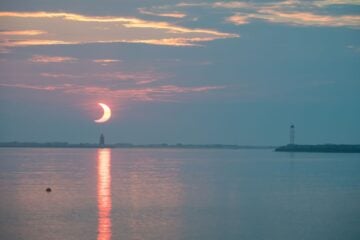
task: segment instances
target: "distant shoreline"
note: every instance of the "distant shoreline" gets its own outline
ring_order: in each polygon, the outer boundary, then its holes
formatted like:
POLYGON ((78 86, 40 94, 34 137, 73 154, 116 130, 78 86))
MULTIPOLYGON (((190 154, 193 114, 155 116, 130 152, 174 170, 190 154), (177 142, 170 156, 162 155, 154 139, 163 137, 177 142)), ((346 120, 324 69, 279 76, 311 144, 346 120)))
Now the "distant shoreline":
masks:
POLYGON ((360 145, 340 144, 331 144, 311 145, 307 145, 287 144, 289 145, 279 147, 275 149, 275 151, 280 152, 313 152, 332 153, 360 153, 360 145))
POLYGON ((112 148, 135 149, 143 148, 148 149, 228 149, 232 150, 243 149, 273 149, 277 152, 308 152, 331 153, 360 153, 360 145, 342 144, 331 144, 309 145, 288 144, 288 145, 278 147, 272 146, 263 146, 241 145, 219 144, 180 144, 139 144, 123 143, 107 144, 101 145, 93 143, 78 143, 56 142, 39 143, 33 142, 0 142, 0 148, 82 148, 86 149, 93 148, 95 149, 100 148, 112 148))
POLYGON ((64 142, 34 143, 36 142, 4 142, 0 144, 0 148, 137 148, 160 149, 235 149, 233 150, 240 149, 275 149, 275 146, 260 146, 238 145, 216 144, 136 144, 126 143, 106 144, 102 145, 91 143, 78 143, 76 144, 64 142))

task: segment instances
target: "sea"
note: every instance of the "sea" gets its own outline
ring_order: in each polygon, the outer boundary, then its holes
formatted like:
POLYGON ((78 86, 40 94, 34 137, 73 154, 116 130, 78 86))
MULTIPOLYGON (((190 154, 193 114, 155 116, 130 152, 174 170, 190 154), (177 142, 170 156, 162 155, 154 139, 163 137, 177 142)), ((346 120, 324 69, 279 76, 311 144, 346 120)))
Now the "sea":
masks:
POLYGON ((245 149, 235 150, 213 149, 91 149, 1 148, 0 153, 0 239, 7 240, 111 240, 299 240, 360 240, 360 154, 322 153, 293 153, 275 152, 271 149, 245 149))

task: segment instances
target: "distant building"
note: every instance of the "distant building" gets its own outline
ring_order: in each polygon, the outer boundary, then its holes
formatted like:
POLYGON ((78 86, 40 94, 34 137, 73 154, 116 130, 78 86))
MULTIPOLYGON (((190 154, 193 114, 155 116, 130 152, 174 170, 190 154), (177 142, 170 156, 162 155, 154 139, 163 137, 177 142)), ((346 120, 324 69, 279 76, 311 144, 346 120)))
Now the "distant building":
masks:
POLYGON ((99 142, 99 146, 104 146, 105 144, 105 138, 103 134, 101 134, 100 137, 99 142))

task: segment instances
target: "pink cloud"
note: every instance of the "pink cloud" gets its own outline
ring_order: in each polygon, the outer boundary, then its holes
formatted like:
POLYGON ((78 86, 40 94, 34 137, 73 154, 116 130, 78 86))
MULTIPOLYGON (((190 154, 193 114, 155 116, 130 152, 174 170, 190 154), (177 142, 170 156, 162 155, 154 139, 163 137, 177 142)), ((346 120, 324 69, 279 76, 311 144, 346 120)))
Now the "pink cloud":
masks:
POLYGON ((45 91, 61 91, 68 94, 73 94, 85 96, 99 97, 104 96, 108 98, 112 98, 119 99, 123 101, 163 101, 170 100, 174 98, 178 95, 206 92, 226 88, 223 86, 208 86, 186 87, 182 87, 174 85, 165 85, 154 87, 139 88, 119 89, 114 89, 106 87, 94 86, 88 86, 72 84, 53 85, 9 84, 4 83, 0 83, 0 87, 4 87, 19 88, 32 90, 45 91))
POLYGON ((33 55, 29 60, 30 62, 37 63, 58 63, 69 62, 73 62, 77 60, 77 59, 72 57, 58 56, 53 56, 37 55, 33 55))
POLYGON ((245 9, 253 7, 252 3, 244 2, 228 1, 230 2, 216 2, 210 5, 214 8, 223 8, 236 9, 243 8, 245 9))
MULTIPOLYGON (((11 35, 11 38, 4 34, 0 35, 0 47, 19 47, 48 45, 71 44, 106 43, 135 43, 152 44, 172 46, 194 46, 193 42, 204 42, 213 41, 218 39, 235 38, 240 36, 238 34, 226 33, 211 29, 183 27, 166 21, 150 21, 133 17, 109 16, 90 16, 72 13, 60 12, 0 12, 0 29, 10 29, 7 33, 19 33, 16 35, 11 35), (23 28, 24 25, 34 29, 39 32, 29 32, 29 30, 23 28)), ((181 17, 181 13, 165 13, 165 15, 175 17, 181 17)))
POLYGON ((114 63, 118 63, 122 61, 121 60, 115 59, 94 59, 93 61, 94 63, 98 63, 102 65, 106 65, 114 63))
POLYGON ((232 23, 236 25, 241 25, 250 23, 249 22, 249 18, 246 16, 244 16, 240 14, 236 14, 236 15, 231 16, 227 18, 226 17, 226 21, 232 23))
POLYGON ((0 83, 0 86, 3 87, 19 88, 35 90, 52 91, 61 89, 64 89, 57 86, 41 86, 37 85, 21 84, 12 84, 0 83))
POLYGON ((18 31, 0 31, 0 35, 16 35, 14 36, 19 35, 32 36, 39 35, 47 33, 46 32, 38 30, 20 30, 18 31))
POLYGON ((60 73, 49 73, 43 72, 45 73, 40 73, 40 76, 47 78, 60 78, 64 79, 65 78, 74 79, 85 78, 85 76, 83 75, 66 74, 60 73))
POLYGON ((161 80, 170 76, 164 73, 158 73, 153 71, 135 72, 129 72, 117 71, 115 72, 100 72, 90 73, 72 74, 64 73, 48 72, 44 72, 40 73, 40 76, 47 78, 65 79, 72 80, 86 80, 86 82, 93 81, 97 81, 101 80, 101 82, 108 81, 126 81, 131 82, 137 85, 147 84, 161 80))

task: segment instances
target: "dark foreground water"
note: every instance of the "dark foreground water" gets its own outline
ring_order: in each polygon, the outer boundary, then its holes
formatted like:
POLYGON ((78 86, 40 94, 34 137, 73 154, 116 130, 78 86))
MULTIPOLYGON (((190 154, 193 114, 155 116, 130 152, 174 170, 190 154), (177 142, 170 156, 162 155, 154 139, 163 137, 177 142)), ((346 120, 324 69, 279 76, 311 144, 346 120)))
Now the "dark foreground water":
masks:
POLYGON ((282 239, 286 240, 309 239, 319 240, 344 239, 360 239, 360 154, 286 153, 277 153, 270 150, 191 150, 63 149, 0 149, 0 239, 53 240, 89 240, 93 239, 104 240, 114 239, 125 240, 189 240, 196 239, 213 240, 282 239), (51 194, 44 191, 48 187, 52 188, 51 194))

